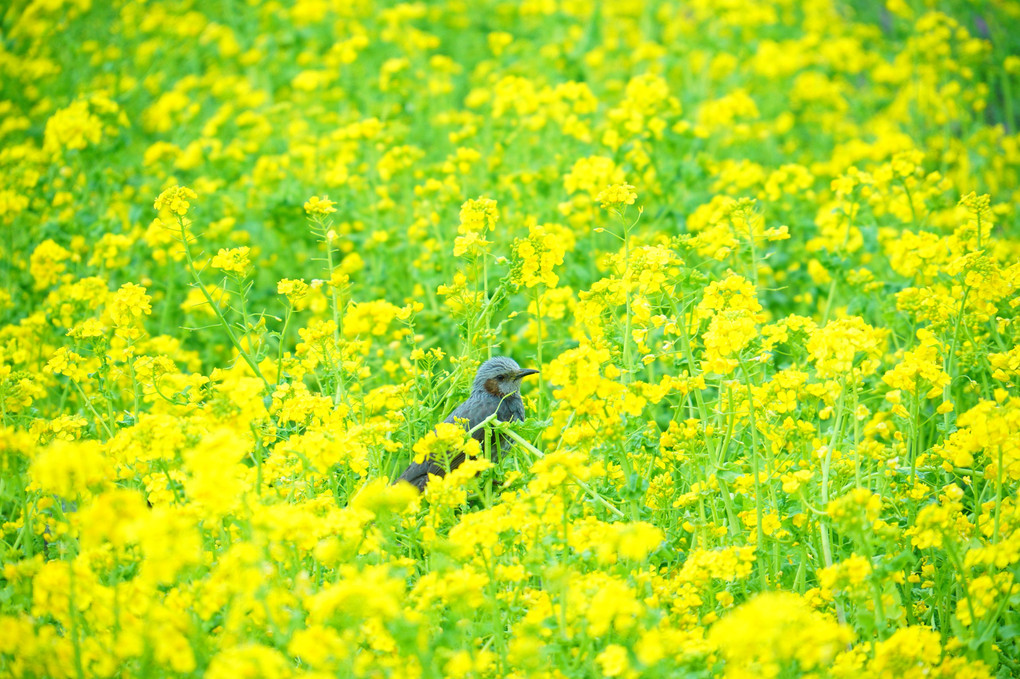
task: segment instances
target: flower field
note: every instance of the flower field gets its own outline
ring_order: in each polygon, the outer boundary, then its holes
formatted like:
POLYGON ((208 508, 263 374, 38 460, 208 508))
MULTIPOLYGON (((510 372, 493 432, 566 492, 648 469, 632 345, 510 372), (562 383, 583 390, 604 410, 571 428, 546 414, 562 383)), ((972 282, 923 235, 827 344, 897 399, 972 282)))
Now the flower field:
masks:
POLYGON ((852 677, 977 679, 1020 676, 1020 35, 1020 2, 637 0, 269 1, 13 0, 0 17, 0 677, 416 678, 445 677, 852 677), (516 443, 493 463, 460 426, 435 427, 468 395, 479 364, 501 354, 542 372, 523 383, 526 421, 492 424, 516 443), (394 480, 412 459, 467 452, 467 462, 419 492, 394 480))

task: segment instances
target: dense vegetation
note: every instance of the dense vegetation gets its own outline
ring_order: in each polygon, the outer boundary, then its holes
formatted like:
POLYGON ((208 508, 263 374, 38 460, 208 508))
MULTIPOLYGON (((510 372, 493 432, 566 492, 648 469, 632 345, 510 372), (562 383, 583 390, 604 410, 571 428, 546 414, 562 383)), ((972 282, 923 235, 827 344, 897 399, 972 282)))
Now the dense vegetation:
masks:
POLYGON ((1005 677, 1020 674, 1020 293, 1020 141, 1014 92, 1020 92, 1019 3, 559 0, 478 2, 17 0, 0 13, 0 561, 0 674, 16 677, 602 677, 1005 677), (503 427, 519 442, 494 465, 457 428, 434 428, 467 393, 477 365, 496 354, 542 370, 524 389, 528 421, 503 427), (421 494, 389 481, 415 456, 464 450, 474 457, 421 494))

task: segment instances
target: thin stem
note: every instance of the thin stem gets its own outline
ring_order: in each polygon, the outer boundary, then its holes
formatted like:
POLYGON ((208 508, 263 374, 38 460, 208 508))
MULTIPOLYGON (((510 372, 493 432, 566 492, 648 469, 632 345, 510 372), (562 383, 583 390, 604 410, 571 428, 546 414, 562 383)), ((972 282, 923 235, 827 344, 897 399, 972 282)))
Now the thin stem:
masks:
MULTIPOLYGON (((620 510, 611 504, 601 495, 589 485, 575 474, 569 473, 573 481, 593 499, 600 503, 612 513, 619 518, 624 518, 625 514, 620 510)), ((540 458, 546 454, 512 430, 507 428, 503 433, 523 447, 527 451, 540 458)), ((486 422, 494 418, 495 414, 486 419, 486 422)), ((473 431, 479 427, 474 427, 473 431)))
POLYGON ((103 418, 99 414, 90 400, 86 395, 77 381, 72 378, 71 382, 80 394, 85 403, 96 419, 97 422, 102 425, 103 429, 106 431, 108 438, 113 438, 113 432, 111 428, 103 418))
MULTIPOLYGON (((760 551, 764 551, 764 538, 762 498, 759 465, 759 446, 754 408, 753 393, 751 389, 751 379, 749 375, 743 358, 739 358, 740 364, 745 380, 745 386, 747 390, 748 406, 752 444, 751 456, 752 466, 752 472, 754 476, 755 501, 757 528, 757 541, 756 548, 760 551)), ((766 571, 765 560, 761 559, 759 571, 763 591, 768 589, 768 575, 766 571)))
MULTIPOLYGON (((829 500, 829 474, 833 449, 837 437, 842 427, 842 423, 844 407, 844 391, 841 390, 837 405, 837 412, 829 444, 826 449, 825 455, 822 462, 821 499, 822 506, 827 508, 829 500)), ((833 561, 828 525, 824 520, 819 522, 820 532, 820 538, 824 562, 826 567, 832 567, 833 561)), ((836 601, 837 619, 844 624, 846 619, 842 604, 836 601)))
POLYGON ((177 217, 184 251, 193 280, 214 312, 221 325, 225 330, 231 343, 255 374, 263 383, 267 391, 271 391, 271 386, 249 353, 242 347, 231 326, 201 280, 190 249, 190 243, 182 217, 177 217))
MULTIPOLYGON (((722 492, 722 499, 727 514, 729 535, 736 536, 740 531, 740 525, 733 504, 732 495, 727 483, 715 473, 719 468, 719 458, 720 452, 711 436, 703 429, 705 442, 710 462, 717 484, 722 492)), ((688 363, 689 373, 692 378, 696 376, 696 369, 692 351, 688 337, 688 326, 683 313, 682 314, 671 296, 670 300, 677 322, 681 327, 680 336, 682 348, 688 363)), ((709 420, 708 410, 700 389, 693 390, 701 422, 706 424, 709 420)))
POLYGON ((287 309, 282 330, 280 334, 278 348, 276 381, 278 385, 281 383, 282 373, 282 364, 286 339, 288 328, 293 312, 293 307, 288 301, 287 309))
MULTIPOLYGON (((489 296, 488 281, 487 255, 484 251, 481 256, 482 260, 482 272, 483 294, 483 299, 487 301, 489 296)), ((487 354, 487 358, 492 358, 493 351, 491 342, 486 341, 487 354)), ((488 315, 485 317, 486 323, 486 330, 488 330, 490 325, 489 321, 490 317, 488 315)))
POLYGON ((915 484, 917 458, 920 452, 920 396, 915 382, 915 390, 913 394, 912 403, 911 431, 912 435, 909 444, 910 470, 910 478, 911 484, 915 484))
MULTIPOLYGON (((543 360, 543 316, 541 300, 542 296, 542 288, 538 287, 535 294, 537 335, 536 350, 536 358, 538 365, 540 371, 544 365, 543 360)), ((538 397, 538 409, 540 413, 544 411, 544 377, 541 371, 539 372, 538 397)))
POLYGON ((1003 491, 1003 447, 1000 443, 997 447, 996 484, 995 511, 993 519, 993 544, 999 544, 999 532, 1003 491))
POLYGON ((79 619, 76 602, 76 580, 74 570, 73 561, 68 562, 69 576, 69 582, 68 601, 73 653, 76 675, 80 679, 84 679, 85 676, 82 657, 81 644, 79 625, 79 619))

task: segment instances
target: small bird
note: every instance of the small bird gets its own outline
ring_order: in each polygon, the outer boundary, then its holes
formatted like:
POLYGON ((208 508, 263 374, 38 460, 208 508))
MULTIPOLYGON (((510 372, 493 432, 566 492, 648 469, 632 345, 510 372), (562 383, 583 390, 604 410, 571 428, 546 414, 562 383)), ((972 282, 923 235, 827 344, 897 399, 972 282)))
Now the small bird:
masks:
MULTIPOLYGON (((525 415, 524 406, 519 390, 523 378, 540 372, 533 369, 523 369, 513 360, 507 357, 494 357, 482 364, 477 371, 469 398, 457 407, 444 422, 453 424, 458 420, 466 421, 466 427, 469 431, 494 413, 501 422, 523 420, 525 415)), ((447 470, 440 462, 431 457, 420 463, 412 462, 397 480, 409 482, 423 492, 430 474, 444 476, 447 470)), ((510 444, 510 437, 502 436, 496 441, 490 440, 489 444, 494 460, 500 450, 505 450, 510 444)), ((485 428, 481 428, 471 435, 485 448, 485 428)), ((460 453, 450 461, 449 467, 452 471, 464 461, 464 454, 460 453)))

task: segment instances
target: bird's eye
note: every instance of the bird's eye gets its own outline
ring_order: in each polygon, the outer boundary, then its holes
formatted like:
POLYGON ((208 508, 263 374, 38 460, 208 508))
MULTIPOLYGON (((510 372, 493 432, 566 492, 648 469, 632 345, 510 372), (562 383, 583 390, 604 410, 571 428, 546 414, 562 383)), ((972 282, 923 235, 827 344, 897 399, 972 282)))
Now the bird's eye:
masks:
POLYGON ((506 374, 502 374, 497 377, 498 380, 504 380, 508 377, 506 374))

